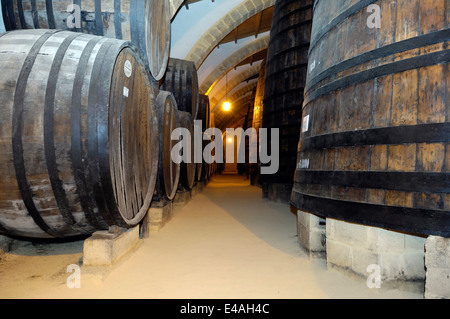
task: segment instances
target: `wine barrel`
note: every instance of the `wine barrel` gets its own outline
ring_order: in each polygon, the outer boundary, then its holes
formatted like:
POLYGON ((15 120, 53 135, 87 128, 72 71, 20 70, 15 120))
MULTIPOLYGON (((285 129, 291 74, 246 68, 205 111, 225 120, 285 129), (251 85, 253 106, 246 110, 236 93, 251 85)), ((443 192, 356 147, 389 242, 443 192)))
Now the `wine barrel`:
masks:
POLYGON ((449 71, 450 52, 448 48, 449 32, 447 17, 448 0, 420 1, 382 0, 378 1, 319 1, 315 10, 307 81, 303 111, 303 126, 299 146, 298 163, 291 203, 298 208, 326 218, 335 218, 349 222, 424 235, 450 236, 450 142, 449 71), (379 8, 381 28, 376 27, 377 8, 379 8), (380 7, 367 8, 370 3, 380 7))
POLYGON ((157 196, 159 200, 165 199, 172 200, 176 194, 180 176, 180 165, 172 161, 171 154, 172 149, 176 142, 171 139, 172 131, 178 127, 176 115, 177 109, 177 105, 172 93, 164 91, 159 91, 156 101, 157 115, 159 122, 158 126, 160 135, 159 144, 160 153, 159 158, 159 165, 157 187, 157 196))
POLYGON ((152 85, 144 62, 137 48, 130 42, 72 32, 40 29, 8 32, 0 36, 0 66, 3 72, 0 82, 0 128, 0 232, 9 235, 33 238, 61 238, 89 234, 99 230, 107 230, 110 226, 129 227, 136 226, 148 210, 155 188, 158 150, 156 110, 154 106, 152 85))
MULTIPOLYGON (((297 145, 299 140, 303 99, 303 92, 306 79, 308 57, 312 20, 312 14, 313 0, 280 0, 275 3, 266 67, 266 74, 264 94, 264 105, 262 123, 262 127, 267 129, 278 128, 280 133, 279 148, 279 169, 277 173, 272 175, 261 175, 261 181, 263 185, 263 196, 275 201, 289 202, 297 159, 297 145)), ((267 147, 271 150, 270 137, 267 147)))
MULTIPOLYGON (((208 95, 199 94, 199 106, 197 119, 202 121, 202 127, 201 129, 204 133, 210 126, 210 101, 208 95)), ((207 167, 209 164, 202 160, 202 163, 199 163, 200 167, 197 167, 197 181, 207 181, 207 176, 206 176, 208 168, 207 167)), ((202 142, 203 148, 207 145, 205 141, 202 142)))
POLYGON ((130 40, 140 48, 145 57, 153 77, 158 81, 164 76, 169 58, 171 35, 171 21, 169 0, 60 0, 56 1, 42 0, 2 0, 3 14, 8 31, 18 29, 55 29, 75 31, 126 40, 130 40))
POLYGON ((169 91, 173 93, 177 102, 178 108, 181 111, 191 113, 192 119, 197 119, 199 104, 199 88, 197 70, 193 62, 174 58, 170 58, 168 63, 166 75, 161 82, 161 90, 169 91))
POLYGON ((177 123, 178 127, 182 128, 186 128, 190 133, 191 142, 190 157, 188 154, 186 161, 182 161, 180 169, 180 181, 179 185, 186 189, 191 190, 195 184, 196 178, 196 169, 197 165, 194 161, 194 127, 192 118, 191 114, 183 111, 178 111, 176 116, 177 118, 177 123))

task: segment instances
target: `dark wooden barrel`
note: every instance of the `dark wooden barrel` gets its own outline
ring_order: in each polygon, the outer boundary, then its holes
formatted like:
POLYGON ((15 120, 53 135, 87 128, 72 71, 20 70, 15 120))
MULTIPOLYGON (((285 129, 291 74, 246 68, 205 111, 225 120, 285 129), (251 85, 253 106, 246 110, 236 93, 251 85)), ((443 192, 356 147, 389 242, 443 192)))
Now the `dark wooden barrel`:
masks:
POLYGON ((264 104, 266 73, 266 60, 262 61, 257 85, 255 95, 255 99, 253 112, 252 123, 252 127, 259 131, 262 125, 263 117, 264 104))
POLYGON ((197 165, 194 161, 194 126, 191 114, 183 111, 177 111, 177 121, 178 127, 182 128, 186 128, 190 133, 191 143, 190 158, 187 158, 187 161, 182 161, 180 169, 180 181, 179 185, 188 190, 192 189, 195 183, 196 179, 196 169, 197 165))
POLYGON ((126 40, 130 40, 140 48, 145 57, 153 77, 158 81, 164 76, 169 58, 171 35, 171 20, 169 0, 60 0, 56 1, 42 0, 2 0, 3 14, 7 30, 24 29, 57 29, 75 31, 126 40))
MULTIPOLYGON (((297 157, 297 148, 300 132, 300 125, 303 100, 303 91, 306 79, 308 55, 312 21, 312 14, 313 0, 279 0, 275 4, 266 68, 266 73, 262 127, 269 129, 274 128, 279 128, 280 137, 279 144, 279 155, 280 163, 278 173, 271 175, 260 175, 263 183, 263 196, 278 201, 289 202, 290 194, 292 189, 297 157)), ((270 152, 271 147, 269 138, 268 148, 270 152)))
POLYGON ((303 111, 304 124, 299 146, 298 162, 291 202, 300 209, 328 218, 333 218, 360 224, 425 235, 450 236, 450 145, 449 68, 450 52, 448 45, 450 31, 447 18, 448 0, 423 1, 381 1, 319 1, 315 9, 308 78, 303 111), (380 5, 381 28, 369 28, 372 12, 367 11, 369 3, 380 5))
POLYGON ((159 200, 167 199, 171 200, 175 197, 180 177, 180 165, 171 160, 171 151, 176 142, 171 139, 172 131, 178 127, 178 124, 176 116, 177 109, 177 105, 172 93, 164 91, 159 91, 156 101, 159 133, 160 138, 159 149, 160 149, 157 188, 157 196, 159 200))
MULTIPOLYGON (((204 133, 210 126, 210 101, 208 95, 199 94, 199 106, 197 120, 202 120, 202 125, 201 129, 204 133)), ((210 165, 203 160, 202 159, 202 163, 199 163, 200 167, 197 167, 197 181, 207 181, 207 173, 209 168, 206 166, 210 165)), ((203 150, 206 143, 202 142, 203 147, 202 148, 203 150)))
POLYGON ((209 127, 210 129, 210 101, 208 96, 206 95, 200 94, 199 97, 199 104, 197 120, 201 120, 202 122, 202 132, 205 132, 209 127))
POLYGON ((0 81, 1 92, 0 103, 0 233, 33 238, 68 237, 92 233, 97 230, 107 230, 109 226, 130 227, 138 224, 147 211, 153 196, 156 181, 158 148, 157 124, 152 85, 143 60, 137 48, 130 42, 78 33, 52 30, 21 30, 0 35, 0 65, 3 71, 0 81))
POLYGON ((199 104, 199 88, 197 70, 194 63, 190 61, 172 58, 170 58, 168 63, 166 75, 161 82, 161 89, 173 93, 177 102, 178 108, 181 111, 191 113, 193 120, 197 119, 199 104))

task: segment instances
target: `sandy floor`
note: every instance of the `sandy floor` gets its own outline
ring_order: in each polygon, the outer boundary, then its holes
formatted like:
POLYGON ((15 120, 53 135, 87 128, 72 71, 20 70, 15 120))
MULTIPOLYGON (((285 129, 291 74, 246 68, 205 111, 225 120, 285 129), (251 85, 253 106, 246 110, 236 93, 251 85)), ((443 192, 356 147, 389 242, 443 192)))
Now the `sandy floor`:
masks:
POLYGON ((296 229, 296 218, 287 205, 263 201, 260 188, 252 187, 242 176, 220 176, 214 178, 213 182, 184 207, 176 210, 172 219, 164 228, 144 240, 137 250, 109 270, 108 276, 100 284, 83 279, 83 267, 81 274, 81 288, 68 289, 66 282, 69 275, 66 271, 68 265, 79 263, 82 257, 82 241, 60 244, 34 244, 26 242, 14 243, 12 252, 0 256, 0 298, 100 298, 205 299, 268 298, 272 299, 387 298, 401 299, 406 298, 423 299, 422 295, 390 290, 370 290, 364 282, 356 280, 334 270, 327 270, 324 260, 310 260, 297 244, 296 229))

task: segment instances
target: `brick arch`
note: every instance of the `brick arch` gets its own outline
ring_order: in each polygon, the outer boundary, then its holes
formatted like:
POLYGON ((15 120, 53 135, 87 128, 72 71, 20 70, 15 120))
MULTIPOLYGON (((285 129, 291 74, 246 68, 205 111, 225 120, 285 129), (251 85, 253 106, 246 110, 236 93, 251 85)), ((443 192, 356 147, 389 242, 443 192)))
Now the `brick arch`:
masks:
POLYGON ((226 14, 212 27, 202 35, 202 36, 192 48, 185 59, 188 60, 193 61, 198 69, 209 54, 220 42, 227 35, 245 21, 256 14, 274 5, 276 0, 244 0, 241 4, 237 6, 231 11, 226 14))
POLYGON ((218 90, 214 92, 214 95, 210 94, 209 95, 211 105, 215 105, 226 96, 227 92, 227 87, 231 91, 237 86, 249 78, 259 73, 261 69, 261 65, 257 64, 249 67, 244 70, 238 74, 237 74, 230 79, 227 86, 223 85, 218 90))
MULTIPOLYGON (((252 91, 257 88, 257 80, 255 80, 250 82, 246 85, 242 87, 230 94, 226 97, 228 101, 232 104, 240 98, 252 91)), ((219 107, 224 101, 225 103, 225 95, 223 98, 216 103, 215 104, 211 104, 211 112, 215 113, 218 109, 219 111, 219 107)))
POLYGON ((214 114, 216 121, 215 126, 220 129, 223 130, 227 128, 233 128, 237 127, 236 123, 243 122, 243 120, 247 114, 248 110, 247 106, 253 102, 253 95, 249 95, 247 96, 241 97, 233 102, 235 104, 235 108, 231 115, 221 110, 216 111, 214 114))
POLYGON ((242 61, 256 53, 268 48, 269 43, 270 39, 270 35, 266 35, 266 36, 259 38, 254 41, 231 55, 215 68, 206 78, 200 85, 200 90, 201 94, 206 94, 213 86, 217 84, 219 80, 223 78, 228 72, 242 61))

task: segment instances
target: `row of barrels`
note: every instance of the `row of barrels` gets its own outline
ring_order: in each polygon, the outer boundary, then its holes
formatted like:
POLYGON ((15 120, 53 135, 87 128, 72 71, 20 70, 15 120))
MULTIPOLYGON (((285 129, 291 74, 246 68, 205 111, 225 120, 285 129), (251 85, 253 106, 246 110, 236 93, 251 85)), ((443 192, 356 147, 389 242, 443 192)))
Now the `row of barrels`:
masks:
POLYGON ((170 157, 173 144, 171 137, 172 130, 177 127, 193 128, 194 115, 207 119, 208 103, 198 104, 199 99, 194 99, 192 104, 176 98, 180 91, 189 92, 189 96, 197 96, 196 70, 192 62, 169 59, 165 76, 179 78, 177 88, 167 85, 155 86, 147 61, 141 49, 133 42, 79 32, 50 29, 14 30, 0 35, 0 65, 4 73, 0 80, 0 212, 0 234, 30 238, 62 238, 85 235, 114 226, 127 228, 135 226, 144 218, 152 201, 173 198, 179 185, 188 188, 207 177, 198 172, 204 165, 174 164, 170 157))

